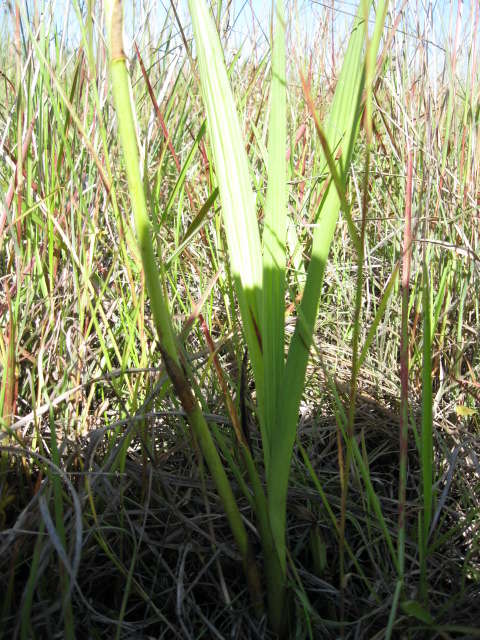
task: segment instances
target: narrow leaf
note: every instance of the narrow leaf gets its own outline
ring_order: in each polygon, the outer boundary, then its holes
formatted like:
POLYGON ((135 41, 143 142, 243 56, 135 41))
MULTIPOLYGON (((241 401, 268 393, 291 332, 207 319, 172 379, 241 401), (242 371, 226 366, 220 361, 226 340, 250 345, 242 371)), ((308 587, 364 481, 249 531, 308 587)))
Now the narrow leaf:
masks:
POLYGON ((285 23, 283 1, 278 1, 276 5, 276 22, 273 46, 270 114, 268 148, 268 184, 265 209, 265 225, 263 235, 263 306, 262 329, 264 360, 265 398, 265 428, 268 441, 264 443, 264 450, 268 468, 270 444, 277 420, 277 414, 280 398, 280 387, 284 373, 285 299, 286 233, 286 178, 287 168, 285 152, 287 135, 286 126, 286 70, 285 47, 285 23))
POLYGON ((239 120, 227 74, 225 63, 217 31, 205 0, 188 0, 196 46, 202 94, 207 116, 207 125, 213 152, 216 175, 218 182, 232 274, 241 312, 243 326, 256 381, 258 403, 260 410, 263 405, 263 364, 260 325, 261 292, 263 279, 260 240, 253 193, 250 181, 248 162, 239 120))
MULTIPOLYGON (((299 406, 303 391, 305 374, 326 263, 340 208, 340 199, 335 188, 330 184, 322 201, 313 238, 312 254, 307 274, 307 279, 299 311, 302 321, 297 323, 289 351, 282 385, 283 393, 280 399, 276 432, 273 438, 267 479, 269 494, 269 507, 272 530, 280 557, 285 564, 286 499, 290 464, 295 437, 299 406)), ((356 18, 325 129, 325 135, 330 149, 338 149, 337 157, 341 179, 345 183, 361 113, 361 102, 364 80, 364 59, 362 52, 364 37, 360 13, 356 18)))

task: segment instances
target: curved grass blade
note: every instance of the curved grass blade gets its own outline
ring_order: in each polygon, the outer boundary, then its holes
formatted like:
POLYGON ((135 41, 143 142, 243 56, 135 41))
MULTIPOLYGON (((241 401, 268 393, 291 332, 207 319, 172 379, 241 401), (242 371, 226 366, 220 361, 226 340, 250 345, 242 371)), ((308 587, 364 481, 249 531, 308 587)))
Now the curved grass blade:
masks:
POLYGON ((398 261, 388 281, 379 304, 372 323, 368 332, 358 360, 358 370, 362 367, 374 337, 379 324, 383 316, 398 276, 400 264, 398 261))
POLYGON ((263 362, 260 326, 261 293, 263 281, 260 238, 255 208, 255 200, 250 181, 248 162, 238 116, 229 82, 218 34, 205 0, 188 0, 198 58, 198 64, 203 101, 206 109, 208 130, 212 147, 216 173, 222 206, 222 211, 228 246, 231 269, 242 318, 243 326, 255 377, 260 422, 263 426, 263 362))

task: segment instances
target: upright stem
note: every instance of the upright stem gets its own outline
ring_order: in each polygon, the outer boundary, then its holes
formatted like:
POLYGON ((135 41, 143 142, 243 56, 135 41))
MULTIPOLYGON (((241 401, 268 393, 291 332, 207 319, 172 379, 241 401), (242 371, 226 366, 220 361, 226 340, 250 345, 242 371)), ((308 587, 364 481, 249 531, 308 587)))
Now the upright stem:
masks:
POLYGON ((244 525, 228 479, 199 404, 180 362, 167 301, 163 293, 162 282, 157 268, 152 240, 152 231, 148 215, 142 179, 140 173, 133 109, 131 102, 129 77, 127 72, 122 33, 123 21, 121 0, 107 0, 107 26, 111 63, 110 67, 113 93, 117 114, 120 140, 122 146, 137 235, 154 322, 158 334, 163 361, 176 393, 185 411, 188 421, 196 436, 215 483, 234 537, 241 554, 253 604, 259 614, 263 611, 260 580, 257 568, 244 525))
POLYGON ((408 314, 409 298, 409 287, 411 263, 411 244, 412 240, 411 221, 412 193, 413 165, 413 152, 410 141, 407 140, 407 174, 405 212, 405 221, 403 251, 402 280, 402 307, 400 368, 401 388, 400 435, 400 461, 399 484, 399 520, 398 543, 398 560, 400 579, 404 578, 405 558, 406 518, 405 510, 406 498, 407 463, 408 445, 408 388, 409 366, 408 314))

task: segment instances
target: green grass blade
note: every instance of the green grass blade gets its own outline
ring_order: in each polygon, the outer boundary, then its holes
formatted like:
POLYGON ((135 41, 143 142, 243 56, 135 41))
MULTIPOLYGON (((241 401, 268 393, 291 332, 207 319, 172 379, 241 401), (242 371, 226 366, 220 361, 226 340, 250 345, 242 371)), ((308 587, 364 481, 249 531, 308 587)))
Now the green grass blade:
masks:
POLYGON ((420 558, 420 589, 422 598, 426 601, 428 592, 426 563, 427 559, 428 541, 430 527, 432 518, 433 476, 433 422, 432 407, 433 403, 432 390, 432 349, 430 296, 427 266, 424 263, 423 275, 424 279, 423 288, 423 352, 422 375, 422 417, 421 450, 422 481, 423 515, 420 531, 421 535, 419 552, 420 558))
POLYGON ((218 196, 218 188, 215 188, 209 196, 192 222, 187 229, 183 237, 179 242, 173 253, 166 261, 166 269, 168 270, 169 265, 175 260, 192 241, 192 240, 199 231, 205 225, 208 220, 208 213, 215 203, 218 196))
MULTIPOLYGON (((299 311, 302 321, 297 323, 288 354, 282 388, 289 391, 282 394, 279 410, 279 419, 272 445, 268 474, 269 506, 272 529, 279 555, 285 569, 285 554, 286 500, 290 462, 295 437, 299 406, 304 387, 304 379, 315 322, 326 263, 339 213, 340 199, 335 188, 330 184, 321 205, 313 238, 312 255, 307 274, 305 289, 299 311)), ((346 179, 361 113, 361 100, 364 82, 364 58, 362 53, 364 36, 361 18, 357 16, 349 43, 325 130, 326 139, 330 149, 342 149, 339 165, 342 179, 346 179)))
POLYGON ((272 65, 271 97, 268 148, 268 184, 265 208, 265 224, 263 234, 263 306, 262 325, 265 390, 265 428, 268 440, 263 445, 268 468, 270 444, 274 434, 280 397, 280 387, 284 373, 285 305, 286 226, 286 182, 287 166, 285 152, 287 141, 286 118, 286 74, 284 2, 280 1, 276 3, 276 26, 273 44, 272 65))
MULTIPOLYGON (((320 496, 323 505, 338 537, 340 536, 340 530, 338 522, 334 514, 318 476, 314 469, 306 451, 299 440, 297 438, 297 444, 304 461, 306 467, 313 483, 320 496)), ((364 572, 353 551, 347 541, 345 541, 345 548, 361 579, 373 598, 379 602, 379 598, 364 572)))
POLYGON ((161 223, 164 223, 180 191, 184 186, 186 178, 187 172, 197 151, 200 142, 204 136, 205 130, 205 123, 203 123, 185 162, 181 170, 177 180, 168 200, 161 217, 161 223))
POLYGON ((395 591, 393 597, 387 625, 385 632, 385 640, 389 640, 391 639, 395 623, 401 594, 403 585, 402 580, 397 580, 395 591))
POLYGON ((213 19, 204 0, 188 0, 196 46, 202 94, 207 116, 207 125, 213 152, 214 161, 228 246, 231 269, 242 318, 244 331, 255 376, 260 417, 262 423, 263 389, 263 362, 260 326, 261 293, 263 281, 260 239, 246 153, 238 116, 229 82, 219 38, 213 19))
MULTIPOLYGON (((60 477, 54 471, 51 476, 51 480, 53 488, 55 520, 55 525, 52 524, 52 534, 57 537, 57 544, 52 543, 56 548, 57 552, 62 563, 60 570, 60 587, 63 603, 64 631, 66 639, 75 637, 73 612, 71 598, 71 588, 69 574, 74 573, 70 570, 68 573, 65 568, 69 566, 69 561, 66 553, 67 547, 62 489, 60 477)), ((60 467, 60 456, 57 444, 56 428, 54 418, 53 408, 50 408, 50 444, 52 452, 52 460, 57 467, 60 467)), ((48 508, 46 510, 48 514, 48 508)))
POLYGON ((398 277, 400 264, 399 261, 389 279, 384 292, 380 301, 373 321, 368 332, 361 352, 358 361, 358 370, 362 367, 372 342, 374 338, 379 324, 383 316, 398 277))

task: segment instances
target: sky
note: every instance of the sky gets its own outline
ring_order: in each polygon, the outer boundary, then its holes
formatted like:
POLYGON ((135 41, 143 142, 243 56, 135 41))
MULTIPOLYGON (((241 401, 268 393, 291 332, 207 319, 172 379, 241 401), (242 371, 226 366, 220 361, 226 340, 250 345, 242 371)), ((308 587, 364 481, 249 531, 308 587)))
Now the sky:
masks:
MULTIPOLYGON (((322 12, 333 7, 335 14, 335 21, 343 26, 354 13, 358 4, 357 0, 286 0, 287 7, 294 7, 299 20, 303 26, 311 25, 322 12)), ((234 28, 237 33, 247 33, 251 27, 252 15, 252 9, 255 15, 255 21, 266 27, 272 4, 271 0, 211 0, 213 4, 221 3, 224 8, 230 4, 232 17, 235 15, 234 28)), ((455 16, 459 0, 434 0, 430 3, 425 0, 408 0, 407 5, 410 11, 421 10, 423 5, 432 4, 434 8, 435 21, 438 25, 442 23, 448 28, 448 19, 451 13, 455 16)), ((36 0, 39 7, 51 7, 59 27, 68 13, 66 8, 71 4, 70 0, 36 0)), ((170 6, 170 0, 124 0, 124 5, 127 15, 131 12, 131 7, 135 4, 154 5, 159 15, 170 6)), ((9 3, 13 5, 16 0, 0 0, 0 15, 1 19, 6 19, 6 8, 9 3)), ((183 14, 186 14, 187 0, 177 0, 183 14)), ((468 14, 469 4, 478 0, 466 0, 462 2, 464 9, 464 13, 468 14)), ((19 0, 20 4, 32 7, 34 0, 19 0)), ((399 2, 390 1, 390 7, 399 2)), ((72 18, 75 11, 71 10, 72 18)), ((79 0, 82 5, 84 0, 79 0)))
MULTIPOLYGON (((471 11, 477 0, 408 0, 406 6, 406 17, 401 26, 408 46, 416 46, 418 42, 418 25, 422 33, 425 16, 424 6, 430 6, 433 11, 432 26, 428 33, 429 45, 438 56, 444 55, 441 49, 446 43, 451 51, 455 37, 455 25, 459 2, 462 9, 461 27, 457 36, 458 47, 469 40, 472 26, 471 11)), ((333 31, 337 40, 344 40, 358 4, 357 0, 286 0, 287 8, 293 8, 293 14, 296 18, 295 34, 300 33, 302 43, 311 43, 315 40, 316 29, 325 15, 334 16, 333 31)), ((229 25, 229 43, 232 48, 238 48, 254 37, 259 45, 268 46, 269 18, 272 4, 271 0, 213 0, 212 4, 222 3, 223 8, 231 3, 231 11, 229 25)), ((148 15, 149 26, 155 38, 154 28, 163 22, 166 11, 170 4, 170 0, 123 0, 126 13, 127 36, 135 37, 134 21, 138 24, 145 15, 138 7, 153 7, 156 16, 148 15)), ((36 0, 38 6, 46 10, 46 14, 61 33, 67 25, 69 37, 72 41, 79 38, 80 32, 71 0, 36 0)), ((11 29, 11 21, 6 10, 8 2, 13 5, 14 0, 0 0, 0 22, 4 33, 11 29)), ((178 0, 179 11, 184 25, 188 25, 187 0, 178 0)), ((19 0, 23 6, 32 7, 34 0, 19 0)), ((402 0, 390 0, 390 7, 398 6, 402 0)), ((79 0, 80 4, 84 4, 85 0, 79 0)))

